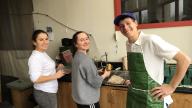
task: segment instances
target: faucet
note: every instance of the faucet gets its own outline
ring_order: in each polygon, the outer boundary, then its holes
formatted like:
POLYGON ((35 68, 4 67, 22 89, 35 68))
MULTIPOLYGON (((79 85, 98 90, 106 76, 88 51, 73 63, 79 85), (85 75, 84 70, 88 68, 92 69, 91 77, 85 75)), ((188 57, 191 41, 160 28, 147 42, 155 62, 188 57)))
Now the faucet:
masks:
POLYGON ((108 55, 106 51, 104 55, 105 55, 106 62, 108 62, 108 56, 107 58, 108 55))
POLYGON ((106 65, 108 61, 108 56, 107 58, 108 55, 106 51, 105 54, 100 57, 101 63, 101 67, 103 68, 104 67, 103 64, 102 58, 105 57, 105 61, 106 65))

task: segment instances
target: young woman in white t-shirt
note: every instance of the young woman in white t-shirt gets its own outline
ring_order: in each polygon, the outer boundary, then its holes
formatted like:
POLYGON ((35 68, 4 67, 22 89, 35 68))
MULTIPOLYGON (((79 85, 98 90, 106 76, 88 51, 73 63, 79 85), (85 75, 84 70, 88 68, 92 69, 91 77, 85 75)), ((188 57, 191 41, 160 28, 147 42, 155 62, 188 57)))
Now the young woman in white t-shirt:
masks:
MULTIPOLYGON (((31 80, 34 84, 34 96, 40 108, 57 108, 57 98, 56 94, 58 89, 58 84, 57 79, 62 77, 63 75, 64 77, 64 71, 62 70, 58 70, 57 73, 55 67, 55 62, 47 55, 46 51, 48 48, 49 41, 48 39, 48 35, 45 31, 41 30, 35 30, 32 36, 32 40, 34 48, 30 57, 28 61, 29 71, 30 78, 31 80)), ((62 68, 64 66, 60 64, 58 67, 58 68, 62 68)))

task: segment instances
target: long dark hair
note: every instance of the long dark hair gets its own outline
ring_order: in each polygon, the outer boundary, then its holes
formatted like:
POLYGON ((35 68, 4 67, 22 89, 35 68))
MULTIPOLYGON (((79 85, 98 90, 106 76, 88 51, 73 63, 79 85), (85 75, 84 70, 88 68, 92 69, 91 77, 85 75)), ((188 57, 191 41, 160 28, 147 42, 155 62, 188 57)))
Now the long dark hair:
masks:
MULTIPOLYGON (((36 42, 36 40, 39 34, 42 33, 46 34, 48 36, 47 32, 46 32, 42 30, 35 30, 32 35, 32 41, 35 42, 36 42)), ((33 45, 34 50, 36 46, 33 44, 33 45)))
POLYGON ((78 31, 73 35, 72 39, 73 47, 72 45, 73 51, 72 53, 73 55, 74 56, 77 50, 77 47, 75 45, 77 44, 78 34, 83 33, 85 33, 88 37, 89 35, 84 31, 78 31))

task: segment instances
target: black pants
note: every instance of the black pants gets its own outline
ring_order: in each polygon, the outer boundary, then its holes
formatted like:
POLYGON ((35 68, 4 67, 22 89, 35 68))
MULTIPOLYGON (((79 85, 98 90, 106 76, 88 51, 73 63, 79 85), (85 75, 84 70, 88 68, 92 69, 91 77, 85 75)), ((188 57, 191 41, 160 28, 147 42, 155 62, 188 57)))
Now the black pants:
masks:
POLYGON ((99 102, 96 103, 88 105, 77 104, 76 102, 77 105, 77 108, 100 108, 99 102))

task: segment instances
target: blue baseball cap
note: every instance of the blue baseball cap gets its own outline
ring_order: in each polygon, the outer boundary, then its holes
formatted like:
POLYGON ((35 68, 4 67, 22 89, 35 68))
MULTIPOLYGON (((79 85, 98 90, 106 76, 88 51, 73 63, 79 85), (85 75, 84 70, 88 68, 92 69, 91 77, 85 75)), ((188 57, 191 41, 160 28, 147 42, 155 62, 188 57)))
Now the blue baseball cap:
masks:
POLYGON ((136 19, 133 14, 132 12, 126 12, 124 13, 123 13, 117 16, 116 17, 114 20, 114 24, 117 26, 119 26, 119 22, 124 19, 126 18, 130 18, 134 20, 136 20, 136 19))

